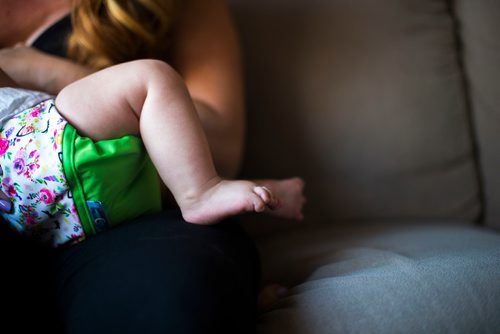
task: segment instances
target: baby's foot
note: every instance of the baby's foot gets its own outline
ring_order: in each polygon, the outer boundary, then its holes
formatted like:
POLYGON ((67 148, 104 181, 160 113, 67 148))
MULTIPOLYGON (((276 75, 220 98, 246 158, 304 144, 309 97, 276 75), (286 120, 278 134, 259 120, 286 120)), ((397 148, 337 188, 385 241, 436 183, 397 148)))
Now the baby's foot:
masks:
POLYGON ((247 181, 233 181, 218 179, 203 192, 199 196, 191 198, 179 204, 184 218, 188 222, 198 224, 212 224, 230 216, 251 212, 262 212, 267 208, 273 209, 279 206, 279 202, 270 190, 263 186, 259 186, 253 182, 247 181))
POLYGON ((306 199, 303 193, 303 189, 305 184, 301 178, 295 177, 290 179, 280 180, 269 179, 257 180, 256 182, 266 187, 279 199, 280 203, 279 207, 278 207, 268 212, 271 214, 283 218, 302 220, 303 218, 302 208, 306 201, 306 199))
POLYGON ((273 284, 265 287, 259 292, 257 304, 258 313, 262 313, 270 310, 273 305, 280 299, 288 295, 289 291, 287 288, 279 284, 273 284))

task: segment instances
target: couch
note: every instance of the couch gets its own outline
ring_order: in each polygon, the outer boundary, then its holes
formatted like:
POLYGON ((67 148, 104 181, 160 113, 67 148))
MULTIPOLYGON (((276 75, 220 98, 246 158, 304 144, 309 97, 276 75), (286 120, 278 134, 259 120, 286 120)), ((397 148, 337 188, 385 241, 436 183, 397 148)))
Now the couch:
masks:
POLYGON ((258 317, 258 333, 318 334, 333 333, 500 333, 500 134, 500 2, 493 0, 229 0, 244 50, 247 98, 248 126, 243 176, 249 178, 302 176, 306 182, 307 202, 304 221, 297 222, 252 216, 245 219, 244 228, 255 238, 262 258, 263 284, 278 282, 290 288, 289 294, 258 317))

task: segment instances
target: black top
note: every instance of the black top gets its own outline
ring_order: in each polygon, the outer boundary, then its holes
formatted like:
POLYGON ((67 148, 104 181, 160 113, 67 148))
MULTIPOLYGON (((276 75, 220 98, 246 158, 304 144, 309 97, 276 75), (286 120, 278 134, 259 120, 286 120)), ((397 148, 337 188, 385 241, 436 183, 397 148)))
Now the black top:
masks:
POLYGON ((67 57, 67 41, 68 37, 71 32, 72 28, 71 19, 70 15, 66 15, 61 19, 47 29, 36 39, 32 45, 35 48, 46 53, 62 57, 67 57))

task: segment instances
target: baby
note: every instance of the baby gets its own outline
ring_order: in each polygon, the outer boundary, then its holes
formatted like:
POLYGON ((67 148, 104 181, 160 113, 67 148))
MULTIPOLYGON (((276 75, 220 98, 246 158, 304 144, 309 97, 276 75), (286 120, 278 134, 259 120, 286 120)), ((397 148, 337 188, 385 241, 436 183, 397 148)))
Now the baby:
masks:
MULTIPOLYGON (((165 63, 153 60, 138 60, 104 69, 69 85, 54 98, 45 94, 16 88, 0 88, 0 164, 3 170, 1 188, 13 203, 13 212, 2 215, 16 229, 54 247, 82 240, 87 236, 135 216, 161 209, 160 196, 148 157, 140 152, 143 144, 161 179, 173 195, 186 221, 195 224, 213 224, 227 217, 249 212, 268 212, 284 218, 302 219, 302 207, 305 201, 301 179, 249 181, 223 179, 217 174, 202 126, 188 92, 181 78, 165 63), (122 176, 131 182, 120 186, 122 176), (141 203, 139 210, 127 203, 141 203), (130 150, 138 154, 128 154, 130 150)), ((0 87, 16 87, 14 83, 0 70, 0 87)))

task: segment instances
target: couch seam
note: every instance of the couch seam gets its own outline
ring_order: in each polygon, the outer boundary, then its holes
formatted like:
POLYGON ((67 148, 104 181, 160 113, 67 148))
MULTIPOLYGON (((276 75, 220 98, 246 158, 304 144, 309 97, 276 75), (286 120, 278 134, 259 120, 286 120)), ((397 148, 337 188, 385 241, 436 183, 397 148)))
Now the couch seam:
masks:
POLYGON ((466 64, 465 50, 462 31, 462 27, 459 16, 456 9, 457 5, 457 0, 447 0, 448 11, 452 20, 455 51, 457 64, 460 71, 461 85, 464 92, 465 112, 467 120, 468 130, 471 144, 472 158, 473 156, 477 185, 478 183, 478 198, 480 205, 478 214, 475 223, 481 225, 485 225, 485 211, 488 204, 485 194, 485 180, 481 164, 480 148, 474 111, 471 92, 472 88, 469 77, 466 64))

